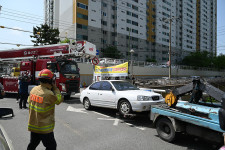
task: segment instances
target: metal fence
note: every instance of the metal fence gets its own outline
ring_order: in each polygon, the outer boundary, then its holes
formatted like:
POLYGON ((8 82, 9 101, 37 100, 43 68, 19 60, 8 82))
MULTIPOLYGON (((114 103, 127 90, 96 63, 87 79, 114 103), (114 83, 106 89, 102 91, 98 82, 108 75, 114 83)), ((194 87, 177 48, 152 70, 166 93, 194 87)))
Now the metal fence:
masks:
MULTIPOLYGON (((165 63, 157 63, 141 61, 137 61, 133 60, 133 66, 146 67, 150 68, 154 67, 159 68, 168 68, 168 65, 165 63)), ((119 59, 105 58, 99 58, 99 65, 107 66, 110 65, 116 65, 127 62, 128 61, 130 65, 130 60, 119 59)), ((221 72, 225 71, 225 70, 219 70, 215 68, 199 67, 190 66, 180 65, 171 65, 171 68, 174 69, 181 69, 194 70, 211 71, 221 71, 221 72)), ((76 61, 82 63, 91 63, 91 61, 90 59, 82 58, 76 58, 76 61)))

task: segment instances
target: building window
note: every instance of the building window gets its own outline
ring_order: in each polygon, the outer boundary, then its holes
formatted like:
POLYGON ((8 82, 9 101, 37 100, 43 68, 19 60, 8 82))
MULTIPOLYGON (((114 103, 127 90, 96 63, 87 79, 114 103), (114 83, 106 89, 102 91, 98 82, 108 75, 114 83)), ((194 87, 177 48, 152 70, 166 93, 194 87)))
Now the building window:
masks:
POLYGON ((112 27, 115 28, 117 27, 117 24, 112 24, 112 27))
POLYGON ((88 16, 83 14, 77 13, 77 17, 85 20, 88 20, 88 16))
POLYGON ((113 36, 117 36, 117 33, 116 32, 112 32, 111 35, 113 36))
POLYGON ((102 32, 105 36, 107 33, 107 31, 103 30, 102 32))
POLYGON ((103 25, 107 26, 107 22, 102 20, 101 23, 103 25))
POLYGON ((78 2, 77 5, 78 8, 82 8, 83 9, 88 10, 88 6, 84 4, 78 2))
POLYGON ((127 11, 127 15, 130 15, 131 17, 131 12, 127 11))
POLYGON ((77 28, 83 29, 87 29, 87 26, 86 25, 78 24, 77 23, 77 28))
POLYGON ((138 22, 132 21, 132 25, 138 26, 138 22))
POLYGON ((131 23, 131 20, 127 19, 127 23, 131 23))
POLYGON ((112 10, 117 10, 117 7, 113 6, 112 5, 112 10))
POLYGON ((80 40, 88 40, 88 36, 84 35, 77 34, 77 39, 80 40))
POLYGON ((103 2, 102 1, 102 6, 105 7, 107 7, 107 4, 103 2))
POLYGON ((127 7, 130 7, 131 9, 131 4, 129 3, 127 3, 127 7))
POLYGON ((138 34, 138 30, 132 29, 132 32, 138 34))
POLYGON ((102 12, 104 11, 101 12, 103 16, 107 16, 106 12, 102 12))
POLYGON ((132 16, 136 18, 138 18, 138 15, 133 13, 132 12, 132 16))
POLYGON ((134 5, 132 5, 132 8, 137 11, 138 11, 138 7, 134 5))

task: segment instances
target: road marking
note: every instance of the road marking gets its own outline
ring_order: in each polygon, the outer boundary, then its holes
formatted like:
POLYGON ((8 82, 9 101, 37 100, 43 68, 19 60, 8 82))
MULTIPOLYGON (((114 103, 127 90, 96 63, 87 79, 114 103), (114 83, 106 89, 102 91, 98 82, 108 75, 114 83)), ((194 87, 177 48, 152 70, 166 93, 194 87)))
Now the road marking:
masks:
POLYGON ((97 112, 93 112, 95 113, 102 116, 109 118, 110 116, 105 115, 97 112))
POLYGON ((121 119, 117 119, 115 120, 113 125, 116 126, 118 126, 118 124, 120 120, 121 119))
POLYGON ((114 121, 113 125, 116 126, 118 126, 118 124, 120 120, 121 119, 112 119, 102 118, 98 118, 96 119, 103 120, 114 120, 114 121))
POLYGON ((72 107, 73 106, 68 106, 67 111, 77 112, 82 113, 84 113, 88 114, 87 112, 83 112, 86 110, 82 108, 81 109, 79 108, 80 109, 76 108, 72 107))
MULTIPOLYGON (((116 126, 118 126, 119 121, 125 122, 124 121, 116 118, 116 119, 100 118, 98 118, 96 119, 103 120, 110 120, 114 121, 113 125, 116 126)), ((130 123, 124 123, 127 124, 129 126, 131 126, 141 130, 143 131, 146 129, 143 127, 139 127, 134 125, 130 123)))
POLYGON ((144 131, 146 129, 143 127, 139 127, 129 123, 124 123, 130 126, 132 126, 136 128, 144 131))

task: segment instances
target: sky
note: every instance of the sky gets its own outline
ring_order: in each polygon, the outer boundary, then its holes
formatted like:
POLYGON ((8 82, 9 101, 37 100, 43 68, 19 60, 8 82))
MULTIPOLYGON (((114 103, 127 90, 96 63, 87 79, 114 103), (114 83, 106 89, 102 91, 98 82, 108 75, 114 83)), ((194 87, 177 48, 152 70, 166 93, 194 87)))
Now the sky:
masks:
MULTIPOLYGON (((0 26, 3 26, 11 28, 15 28, 21 30, 28 31, 32 32, 33 28, 34 27, 44 23, 44 0, 0 0, 0 4, 2 7, 0 13, 0 26)), ((4 28, 0 28, 0 50, 4 50, 14 48, 18 48, 16 44, 21 44, 25 45, 29 47, 33 45, 30 36, 32 33, 13 30, 8 29, 4 28), (15 44, 15 45, 3 44, 4 43, 8 43, 15 44)), ((224 17, 225 11, 224 7, 225 5, 225 0, 217 0, 217 50, 217 54, 221 54, 219 53, 225 54, 225 15, 224 17)), ((26 47, 24 46, 20 46, 20 48, 26 47)))

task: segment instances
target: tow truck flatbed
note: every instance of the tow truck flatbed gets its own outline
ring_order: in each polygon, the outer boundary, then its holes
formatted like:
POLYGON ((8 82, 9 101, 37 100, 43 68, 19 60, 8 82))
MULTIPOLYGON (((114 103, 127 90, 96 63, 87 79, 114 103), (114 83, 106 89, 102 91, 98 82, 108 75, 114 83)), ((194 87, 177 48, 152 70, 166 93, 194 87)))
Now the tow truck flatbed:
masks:
POLYGON ((223 137, 222 138, 222 133, 225 132, 220 127, 218 113, 220 108, 219 105, 214 105, 214 107, 190 103, 186 101, 179 101, 176 105, 175 109, 167 106, 169 105, 156 105, 151 107, 150 114, 150 120, 152 120, 154 124, 161 139, 166 140, 164 141, 172 142, 175 138, 176 131, 177 132, 181 132, 196 136, 210 140, 220 143, 223 137))

